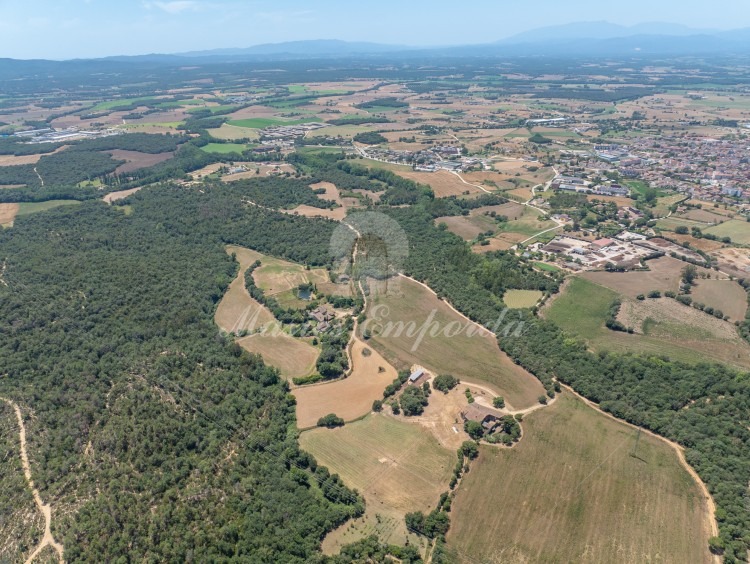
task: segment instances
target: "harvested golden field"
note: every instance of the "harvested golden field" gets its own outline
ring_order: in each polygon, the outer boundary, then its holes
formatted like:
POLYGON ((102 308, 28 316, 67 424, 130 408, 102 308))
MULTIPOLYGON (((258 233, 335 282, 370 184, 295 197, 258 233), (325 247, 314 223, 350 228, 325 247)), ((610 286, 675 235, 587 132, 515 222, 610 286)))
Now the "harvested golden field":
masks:
POLYGON ((459 560, 492 563, 516 563, 539 562, 616 563, 657 562, 679 564, 687 562, 713 562, 706 544, 711 534, 708 506, 699 486, 680 462, 677 453, 666 442, 645 433, 641 435, 636 456, 631 456, 638 431, 596 411, 568 393, 563 393, 553 404, 526 417, 523 422, 524 432, 521 442, 512 449, 481 447, 481 454, 459 487, 452 507, 448 546, 457 552, 459 560))
POLYGON ((434 219, 435 225, 445 224, 449 231, 468 241, 475 239, 482 233, 489 231, 495 232, 497 228, 496 223, 490 218, 482 216, 447 216, 434 219))
POLYGON ((7 227, 12 226, 16 216, 18 213, 20 208, 19 204, 15 203, 0 203, 0 226, 7 227))
MULTIPOLYGON (((583 273, 581 277, 611 289, 628 297, 634 298, 640 294, 646 294, 651 290, 668 291, 678 291, 682 270, 686 263, 670 257, 662 257, 646 263, 650 271, 634 271, 622 273, 612 273, 601 271, 583 273)), ((699 269, 702 273, 706 269, 699 269)))
POLYGON ((667 238, 682 243, 687 242, 690 246, 704 252, 711 253, 725 246, 723 243, 704 238, 695 238, 688 234, 669 233, 667 238))
POLYGON ((224 165, 221 163, 214 163, 190 173, 190 177, 194 180, 199 180, 203 178, 207 177, 218 172, 224 165))
POLYGON ((339 207, 334 209, 328 209, 318 208, 307 205, 300 205, 293 209, 282 211, 285 213, 292 215, 297 215, 305 217, 315 217, 324 218, 341 221, 347 216, 347 208, 343 207, 339 207))
POLYGON ((119 150, 107 151, 114 160, 127 161, 115 170, 115 174, 124 174, 145 168, 150 167, 170 159, 174 156, 174 152, 169 152, 152 154, 135 151, 119 150))
POLYGON ((498 216, 505 216, 510 220, 515 220, 520 219, 523 215, 526 207, 521 204, 514 202, 510 202, 500 205, 480 207, 470 211, 470 216, 474 216, 483 215, 494 212, 498 216))
POLYGON ((731 321, 743 321, 748 308, 748 297, 746 292, 737 282, 729 280, 702 280, 697 281, 695 286, 692 290, 692 297, 694 301, 703 303, 716 309, 721 310, 724 314, 729 316, 731 321))
POLYGON ((382 541, 403 545, 407 541, 423 548, 425 541, 405 531, 404 514, 414 511, 430 512, 437 503, 441 494, 446 491, 456 460, 456 452, 441 447, 433 436, 418 425, 402 422, 383 414, 374 414, 336 430, 320 429, 304 432, 300 437, 300 446, 315 456, 319 463, 340 475, 346 485, 359 491, 366 499, 366 512, 363 518, 347 523, 326 537, 322 548, 326 554, 337 553, 341 546, 375 533, 379 534, 382 541))
POLYGON ((704 209, 692 209, 678 216, 679 217, 684 217, 691 220, 709 224, 718 224, 727 220, 726 216, 714 213, 704 209))
POLYGON ((545 391, 538 380, 511 361, 500 349, 494 336, 459 314, 426 287, 405 277, 389 280, 388 293, 382 293, 382 287, 370 282, 371 294, 368 300, 368 318, 361 330, 370 330, 372 338, 366 343, 376 349, 398 369, 408 369, 417 363, 437 374, 452 374, 463 380, 483 382, 498 390, 497 395, 503 395, 511 408, 520 409, 537 404, 537 397, 545 391), (422 327, 425 334, 420 338, 422 327))
POLYGON ((236 258, 240 265, 238 274, 228 288, 217 308, 214 319, 216 323, 224 332, 239 334, 243 330, 256 330, 275 322, 275 319, 270 311, 250 296, 245 286, 245 272, 255 261, 265 258, 263 255, 252 250, 235 246, 230 246, 225 250, 230 254, 235 254, 236 258))
POLYGON ((311 375, 315 372, 315 366, 320 350, 306 341, 298 339, 280 331, 269 331, 268 333, 251 335, 237 340, 238 344, 249 352, 261 355, 266 363, 279 369, 282 376, 288 379, 299 378, 311 375))
POLYGON ((141 187, 131 189, 112 192, 108 194, 103 197, 103 201, 106 203, 111 204, 114 202, 124 199, 133 194, 141 190, 141 187))
POLYGON ((515 290, 507 290, 503 296, 503 300, 506 305, 511 308, 516 309, 532 308, 539 302, 544 295, 541 291, 535 290, 515 290))
POLYGON ((747 278, 750 274, 750 254, 747 250, 730 247, 711 252, 711 255, 716 258, 721 269, 740 278, 747 278))
POLYGON ((69 147, 66 145, 60 147, 51 153, 18 156, 12 155, 0 155, 0 167, 32 164, 36 164, 43 156, 48 156, 62 151, 69 147))
POLYGON ((502 251, 511 249, 515 243, 510 241, 505 238, 493 238, 488 240, 489 244, 485 245, 476 244, 472 246, 472 251, 476 253, 484 253, 501 250, 502 251))
POLYGON ((435 172, 398 172, 399 175, 419 183, 429 185, 437 197, 459 196, 465 194, 481 194, 485 192, 477 187, 463 182, 456 174, 444 170, 440 170, 435 172))
POLYGON ((297 401, 297 426, 302 429, 315 426, 319 418, 331 413, 334 413, 346 421, 351 421, 370 412, 374 401, 383 398, 383 391, 397 376, 397 372, 380 354, 368 347, 358 339, 354 339, 351 350, 353 366, 352 374, 344 379, 333 382, 299 387, 293 391, 297 401))

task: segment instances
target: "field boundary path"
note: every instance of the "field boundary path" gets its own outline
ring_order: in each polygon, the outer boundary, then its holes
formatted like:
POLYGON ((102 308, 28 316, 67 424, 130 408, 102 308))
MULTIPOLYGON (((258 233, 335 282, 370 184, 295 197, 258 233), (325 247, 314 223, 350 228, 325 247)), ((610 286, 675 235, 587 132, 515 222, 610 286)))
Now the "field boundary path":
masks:
POLYGON ((25 477, 39 511, 43 514, 45 522, 44 534, 40 542, 34 551, 24 563, 30 564, 41 552, 48 545, 52 547, 57 553, 60 562, 64 562, 63 554, 64 550, 63 545, 55 540, 51 532, 51 508, 50 504, 44 504, 38 491, 35 487, 32 477, 30 464, 27 451, 26 436, 26 432, 20 407, 14 402, 6 398, 0 397, 0 401, 7 403, 10 407, 14 409, 19 428, 20 450, 22 465, 25 477))
MULTIPOLYGON (((605 411, 596 403, 582 396, 569 386, 564 384, 560 383, 561 387, 582 401, 588 406, 609 418, 620 423, 640 431, 649 436, 657 439, 667 444, 676 452, 679 462, 698 485, 705 499, 709 515, 705 523, 706 527, 710 532, 711 536, 719 536, 718 526, 715 515, 716 511, 716 507, 715 502, 707 487, 695 470, 686 460, 684 454, 684 449, 681 445, 645 428, 641 427, 619 418, 605 411)), ((722 560, 719 555, 712 554, 713 562, 720 563, 722 560)))

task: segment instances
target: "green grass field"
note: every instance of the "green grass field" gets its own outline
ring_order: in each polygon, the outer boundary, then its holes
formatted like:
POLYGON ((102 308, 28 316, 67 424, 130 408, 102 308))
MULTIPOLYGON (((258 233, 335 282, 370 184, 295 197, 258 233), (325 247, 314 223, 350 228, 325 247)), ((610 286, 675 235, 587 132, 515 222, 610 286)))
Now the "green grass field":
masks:
POLYGON ((557 272, 561 269, 557 267, 549 264, 539 262, 535 262, 534 265, 535 266, 541 270, 547 272, 557 272))
POLYGON ((623 307, 634 311, 634 329, 644 334, 629 334, 606 329, 605 322, 610 308, 615 299, 621 296, 614 291, 582 278, 574 277, 569 282, 562 294, 556 298, 545 312, 545 316, 569 333, 585 339, 594 350, 668 356, 674 360, 690 363, 697 363, 712 360, 744 368, 750 367, 750 346, 740 338, 733 326, 669 299, 637 301, 623 299, 623 307))
POLYGON ((313 118, 303 118, 294 120, 290 120, 278 118, 248 118, 250 119, 234 120, 228 121, 229 125, 254 129, 262 129, 273 126, 294 125, 298 125, 318 121, 313 118))
POLYGON ((134 103, 145 102, 151 102, 157 99, 151 95, 147 97, 143 97, 127 98, 102 102, 99 103, 87 110, 87 113, 98 113, 112 110, 118 107, 128 106, 134 103))
POLYGON ((511 450, 485 446, 458 488, 452 508, 448 544, 459 562, 515 562, 656 563, 709 562, 707 543, 710 533, 703 527, 707 511, 698 486, 679 462, 676 453, 665 443, 651 436, 641 435, 636 456, 631 456, 637 431, 603 415, 564 392, 553 405, 525 417, 523 439, 511 450))
POLYGON ((39 202, 21 203, 19 206, 19 210, 16 216, 21 216, 49 210, 57 207, 69 205, 78 205, 82 202, 75 200, 51 200, 49 201, 39 202))
POLYGON ((745 245, 750 245, 750 222, 735 219, 726 222, 720 225, 714 226, 705 230, 706 232, 717 236, 718 237, 730 237, 733 242, 745 245))
POLYGON ((210 143, 200 148, 205 152, 212 153, 227 154, 234 153, 239 155, 248 148, 247 145, 231 143, 210 143))

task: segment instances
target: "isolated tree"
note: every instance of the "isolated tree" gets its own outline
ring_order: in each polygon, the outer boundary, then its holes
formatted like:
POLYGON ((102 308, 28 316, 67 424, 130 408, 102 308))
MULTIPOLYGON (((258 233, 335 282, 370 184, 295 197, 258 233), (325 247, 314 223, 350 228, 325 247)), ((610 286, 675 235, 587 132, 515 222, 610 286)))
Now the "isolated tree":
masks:
POLYGON ((686 284, 693 285, 698 273, 696 266, 689 264, 684 267, 682 271, 682 277, 686 284))

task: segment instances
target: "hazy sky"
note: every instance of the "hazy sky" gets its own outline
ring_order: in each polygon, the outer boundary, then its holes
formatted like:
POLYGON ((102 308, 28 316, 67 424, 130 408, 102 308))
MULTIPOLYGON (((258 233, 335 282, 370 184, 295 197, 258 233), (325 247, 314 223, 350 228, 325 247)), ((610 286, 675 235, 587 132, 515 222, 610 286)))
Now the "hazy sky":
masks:
POLYGON ((0 0, 0 57, 27 58, 50 58, 95 57, 119 54, 167 53, 223 47, 247 47, 255 44, 304 39, 337 39, 419 45, 443 45, 491 42, 533 28, 572 22, 605 20, 628 25, 644 22, 664 21, 700 27, 731 28, 750 27, 750 8, 747 0, 505 0, 70 0, 0 0))

